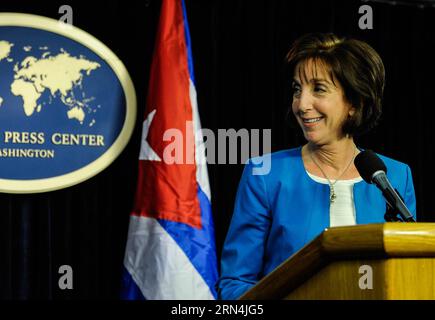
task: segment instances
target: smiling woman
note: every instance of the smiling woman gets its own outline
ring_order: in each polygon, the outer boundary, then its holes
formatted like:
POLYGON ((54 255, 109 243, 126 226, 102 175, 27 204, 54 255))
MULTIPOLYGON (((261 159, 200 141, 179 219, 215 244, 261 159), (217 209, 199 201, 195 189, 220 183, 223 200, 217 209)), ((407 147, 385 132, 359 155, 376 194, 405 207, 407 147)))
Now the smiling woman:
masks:
POLYGON ((382 98, 385 81, 385 72, 383 63, 380 57, 374 49, 366 43, 355 39, 340 38, 332 34, 309 34, 297 40, 287 55, 288 64, 294 75, 295 83, 297 78, 307 81, 311 80, 319 93, 328 88, 342 92, 343 98, 355 111, 343 124, 343 133, 355 136, 363 134, 373 128, 377 123, 381 114, 382 106, 382 98), (318 79, 323 81, 314 81, 318 79))
MULTIPOLYGON (((259 160, 248 162, 240 182, 232 220, 223 249, 221 264, 221 277, 218 283, 220 298, 235 299, 243 294, 290 256, 328 227, 383 222, 387 204, 376 186, 364 183, 352 161, 360 151, 354 141, 354 136, 361 135, 375 126, 380 116, 385 77, 384 67, 381 59, 373 48, 360 40, 340 38, 333 34, 309 34, 297 39, 287 56, 293 80, 292 111, 307 141, 303 147, 272 153, 271 158, 271 171, 265 175, 256 175, 253 171, 259 160)), ((415 216, 416 204, 411 172, 407 165, 380 155, 388 169, 388 178, 404 198, 404 202, 415 216)))
POLYGON ((297 65, 293 87, 294 91, 292 107, 293 112, 307 140, 318 145, 326 144, 344 138, 345 134, 342 129, 343 123, 354 116, 355 112, 355 107, 345 100, 343 89, 339 83, 330 77, 326 66, 315 60, 311 59, 305 62, 301 62, 297 65), (321 65, 316 67, 316 63, 321 65))

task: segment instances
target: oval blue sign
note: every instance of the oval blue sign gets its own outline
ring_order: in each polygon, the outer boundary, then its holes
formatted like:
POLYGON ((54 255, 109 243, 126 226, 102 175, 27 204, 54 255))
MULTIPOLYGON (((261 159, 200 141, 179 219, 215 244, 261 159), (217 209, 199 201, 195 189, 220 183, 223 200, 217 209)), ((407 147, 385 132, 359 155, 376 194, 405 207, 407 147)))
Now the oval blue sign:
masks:
POLYGON ((126 145, 133 130, 136 114, 136 97, 132 81, 125 67, 110 49, 92 36, 77 28, 52 19, 28 14, 10 13, 0 13, 0 192, 29 193, 51 191, 76 184, 93 176, 108 166, 120 153, 126 145))

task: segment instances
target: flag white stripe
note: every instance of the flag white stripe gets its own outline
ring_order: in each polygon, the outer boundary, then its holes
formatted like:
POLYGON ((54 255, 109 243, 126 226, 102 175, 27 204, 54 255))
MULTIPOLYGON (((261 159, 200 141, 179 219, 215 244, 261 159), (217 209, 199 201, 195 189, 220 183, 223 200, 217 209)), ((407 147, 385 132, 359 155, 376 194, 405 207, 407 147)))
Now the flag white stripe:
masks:
POLYGON ((192 299, 213 300, 214 298, 207 284, 192 264, 190 260, 174 240, 154 218, 131 216, 130 219, 129 232, 124 261, 124 265, 128 271, 146 299, 153 300, 169 300, 192 299))
POLYGON ((207 165, 205 153, 205 145, 203 139, 199 114, 198 110, 196 89, 191 79, 189 79, 190 83, 189 92, 192 109, 193 119, 193 125, 195 137, 195 156, 197 169, 196 170, 196 179, 202 190, 205 194, 211 203, 211 194, 208 175, 207 165))

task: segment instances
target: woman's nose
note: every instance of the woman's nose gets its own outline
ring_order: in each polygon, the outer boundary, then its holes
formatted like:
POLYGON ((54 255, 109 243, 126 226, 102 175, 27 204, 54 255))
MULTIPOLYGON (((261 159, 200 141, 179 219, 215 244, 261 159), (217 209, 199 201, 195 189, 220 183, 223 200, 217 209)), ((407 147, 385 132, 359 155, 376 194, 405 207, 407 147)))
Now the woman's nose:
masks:
POLYGON ((313 100, 311 94, 305 90, 303 90, 300 95, 299 99, 298 100, 298 108, 300 112, 304 113, 312 109, 313 107, 313 100))

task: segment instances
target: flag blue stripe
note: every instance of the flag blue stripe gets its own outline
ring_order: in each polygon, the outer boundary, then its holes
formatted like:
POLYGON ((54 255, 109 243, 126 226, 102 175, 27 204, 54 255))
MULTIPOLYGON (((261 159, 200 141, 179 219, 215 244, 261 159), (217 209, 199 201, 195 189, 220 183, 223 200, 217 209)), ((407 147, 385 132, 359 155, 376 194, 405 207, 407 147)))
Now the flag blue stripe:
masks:
MULTIPOLYGON (((213 220, 210 201, 198 184, 198 191, 197 195, 199 200, 202 218, 202 229, 196 229, 181 223, 163 220, 159 220, 160 224, 173 238, 188 257, 195 268, 203 278, 209 287, 214 297, 217 298, 215 285, 218 278, 217 270, 217 262, 214 232, 213 220)), ((191 45, 191 41, 186 8, 184 0, 182 0, 184 27, 187 52, 188 65, 189 75, 192 82, 196 86, 191 45)))
POLYGON ((184 0, 182 0, 183 14, 184 26, 185 34, 185 38, 187 50, 188 62, 188 67, 191 81, 192 81, 195 86, 196 86, 195 76, 194 75, 193 58, 191 48, 191 44, 189 28, 185 3, 184 0))
POLYGON ((198 184, 198 197, 200 205, 202 218, 202 229, 193 228, 185 224, 166 220, 158 220, 161 225, 177 243, 187 256, 195 268, 203 278, 207 284, 214 297, 217 298, 215 285, 218 279, 217 268, 217 263, 213 221, 210 201, 198 184))
POLYGON ((122 270, 121 296, 121 299, 126 300, 146 300, 139 288, 126 268, 123 265, 122 270))

